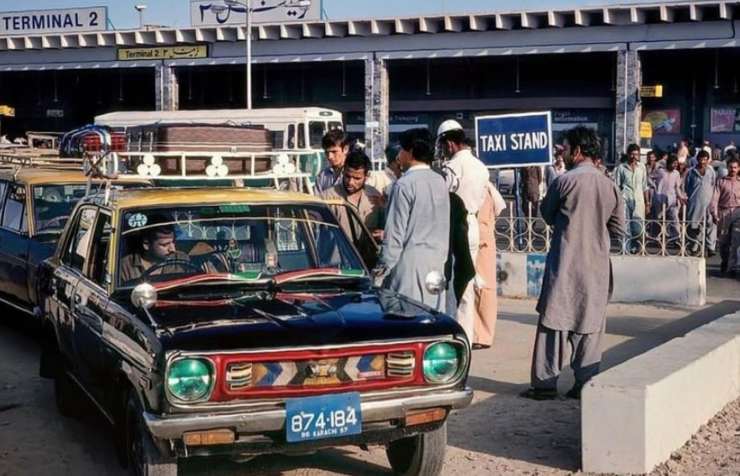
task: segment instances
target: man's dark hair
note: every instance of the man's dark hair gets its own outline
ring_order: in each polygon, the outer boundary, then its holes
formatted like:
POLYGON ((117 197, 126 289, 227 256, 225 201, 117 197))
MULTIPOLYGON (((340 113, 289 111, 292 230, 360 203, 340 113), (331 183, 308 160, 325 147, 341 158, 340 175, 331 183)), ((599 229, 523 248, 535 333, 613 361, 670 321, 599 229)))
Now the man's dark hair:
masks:
POLYGON ((344 131, 340 129, 333 129, 328 132, 323 136, 322 141, 322 149, 328 149, 334 146, 344 147, 349 145, 349 139, 344 131))
POLYGON ((740 160, 737 156, 733 156, 728 159, 726 163, 728 167, 733 163, 740 165, 740 160))
POLYGON ((401 135, 399 140, 401 148, 408 152, 410 152, 415 160, 429 164, 433 161, 432 137, 427 128, 416 128, 414 129, 406 130, 401 135))
POLYGON ((579 126, 569 130, 565 133, 565 137, 572 151, 575 151, 576 147, 580 148, 581 154, 585 157, 592 159, 596 157, 600 154, 600 140, 595 130, 583 126, 579 126))
POLYGON ((371 166, 371 162, 368 156, 361 150, 352 150, 347 156, 344 165, 345 169, 364 169, 365 173, 369 173, 371 166))
POLYGON ((709 159, 710 157, 710 156, 709 152, 703 149, 700 149, 696 156, 697 160, 702 159, 700 158, 705 158, 709 159))
POLYGON ((158 235, 175 235, 175 229, 174 225, 170 224, 165 224, 160 226, 155 226, 145 229, 142 234, 142 241, 146 241, 150 243, 154 241, 158 238, 158 235))
POLYGON ((632 143, 634 144, 630 144, 627 149, 627 153, 628 155, 632 153, 634 151, 640 152, 640 150, 641 150, 639 145, 632 143))
POLYGON ((651 155, 656 157, 656 160, 659 155, 657 151, 655 150, 651 150, 647 152, 646 156, 650 156, 651 155))
POLYGON ((676 154, 675 153, 671 153, 670 155, 669 153, 666 163, 666 165, 674 163, 678 161, 678 158, 676 154))
POLYGON ((457 145, 466 145, 466 136, 464 130, 460 129, 453 129, 442 134, 441 140, 446 141, 450 141, 457 145))
POLYGON ((385 149, 385 153, 386 161, 389 165, 394 162, 398 159, 398 155, 400 151, 400 145, 396 144, 389 144, 385 149))

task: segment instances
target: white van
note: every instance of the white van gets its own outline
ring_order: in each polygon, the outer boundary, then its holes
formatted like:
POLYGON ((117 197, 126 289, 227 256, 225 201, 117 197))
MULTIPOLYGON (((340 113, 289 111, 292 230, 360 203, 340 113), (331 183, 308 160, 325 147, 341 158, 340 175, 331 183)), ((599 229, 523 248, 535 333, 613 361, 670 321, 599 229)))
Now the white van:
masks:
POLYGON ((272 132, 273 148, 280 150, 296 150, 321 149, 321 139, 328 130, 343 129, 343 118, 340 112, 329 109, 314 107, 299 108, 231 109, 211 110, 145 111, 127 111, 107 113, 95 117, 95 125, 109 127, 114 130, 124 130, 136 126, 160 124, 230 125, 235 126, 261 126, 272 132))

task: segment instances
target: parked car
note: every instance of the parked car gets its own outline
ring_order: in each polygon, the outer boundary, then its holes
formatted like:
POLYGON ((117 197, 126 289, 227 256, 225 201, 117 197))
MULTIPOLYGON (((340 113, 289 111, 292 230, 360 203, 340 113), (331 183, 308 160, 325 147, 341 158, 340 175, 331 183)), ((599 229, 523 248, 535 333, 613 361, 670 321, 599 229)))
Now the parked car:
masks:
MULTIPOLYGON (((32 315, 37 312, 37 273, 39 265, 53 253, 66 221, 77 201, 85 195, 87 188, 87 178, 81 171, 62 168, 9 166, 0 169, 0 301, 24 313, 32 315)), ((146 186, 148 181, 123 178, 114 182, 120 186, 146 186)), ((92 186, 99 186, 101 182, 93 181, 92 186)))
MULTIPOLYGON (((55 380, 56 405, 63 415, 79 415, 84 396, 91 398, 113 426, 121 459, 136 474, 177 474, 177 459, 218 454, 242 457, 267 453, 296 453, 343 445, 384 444, 392 467, 398 474, 435 475, 441 471, 446 443, 446 420, 451 410, 468 406, 473 392, 466 386, 470 357, 469 343, 457 321, 400 295, 373 287, 368 270, 324 201, 310 195, 250 189, 119 190, 107 200, 101 195, 83 198, 69 220, 54 255, 43 266, 45 333, 40 375, 55 380)), ((440 292, 444 284, 439 276, 430 275, 427 285, 431 292, 440 292)))

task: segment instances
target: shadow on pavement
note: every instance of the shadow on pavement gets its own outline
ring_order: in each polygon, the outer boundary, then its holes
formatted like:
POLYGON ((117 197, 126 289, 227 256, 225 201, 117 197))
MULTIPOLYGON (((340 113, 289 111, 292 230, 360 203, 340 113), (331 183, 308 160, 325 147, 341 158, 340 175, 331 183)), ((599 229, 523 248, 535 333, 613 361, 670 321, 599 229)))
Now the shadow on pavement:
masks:
MULTIPOLYGON (((617 345, 605 351, 602 362, 602 371, 620 364, 630 359, 646 352, 675 338, 680 337, 700 327, 726 315, 731 314, 740 310, 740 301, 723 301, 712 306, 693 313, 683 318, 675 320, 651 330, 636 335, 633 339, 617 345)), ((607 331, 612 332, 611 328, 607 331)))
POLYGON ((180 465, 181 472, 186 475, 193 474, 213 476, 224 475, 280 475, 286 472, 298 475, 307 475, 319 470, 349 475, 385 476, 393 473, 389 467, 385 467, 366 461, 358 460, 357 455, 341 448, 334 448, 303 456, 272 455, 259 457, 244 463, 235 462, 229 459, 219 458, 195 458, 180 465))

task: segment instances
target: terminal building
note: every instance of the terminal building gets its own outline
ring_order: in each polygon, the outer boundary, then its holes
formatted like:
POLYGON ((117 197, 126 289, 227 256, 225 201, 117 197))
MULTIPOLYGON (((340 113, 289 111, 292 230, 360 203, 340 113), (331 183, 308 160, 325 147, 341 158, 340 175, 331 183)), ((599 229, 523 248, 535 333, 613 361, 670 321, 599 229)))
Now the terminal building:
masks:
MULTIPOLYGON (((399 132, 412 127, 434 128, 446 118, 456 118, 472 131, 475 115, 552 110, 554 134, 580 123, 597 129, 603 140, 605 161, 612 164, 628 143, 640 141, 640 122, 652 123, 652 145, 666 147, 685 137, 694 141, 708 140, 723 145, 740 139, 740 1, 690 1, 552 10, 332 21, 328 20, 253 24, 252 91, 255 107, 322 106, 342 111, 348 131, 371 142, 376 157, 399 132), (662 86, 662 96, 652 87, 640 93, 642 86, 662 86)), ((121 110, 156 110, 236 108, 245 107, 245 26, 231 25, 178 28, 148 27, 141 29, 67 33, 41 33, 0 37, 0 104, 15 107, 16 117, 1 119, 3 133, 13 136, 28 131, 65 131, 92 122, 94 115, 121 110)))

